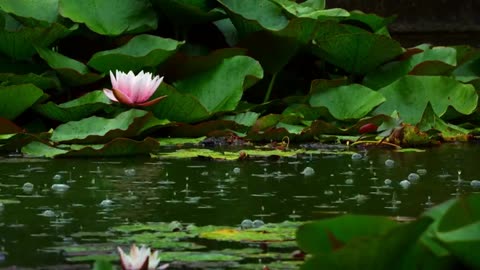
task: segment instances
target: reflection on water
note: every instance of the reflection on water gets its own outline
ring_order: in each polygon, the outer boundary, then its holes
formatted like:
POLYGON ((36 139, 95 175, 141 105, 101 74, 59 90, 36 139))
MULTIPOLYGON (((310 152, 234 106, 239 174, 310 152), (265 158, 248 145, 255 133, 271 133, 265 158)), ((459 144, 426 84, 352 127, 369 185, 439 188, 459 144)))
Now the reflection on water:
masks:
POLYGON ((198 224, 235 225, 252 222, 278 222, 286 220, 309 220, 347 212, 399 216, 417 216, 425 209, 455 196, 480 190, 480 173, 476 168, 480 147, 476 145, 447 145, 421 153, 399 153, 384 151, 360 151, 358 155, 318 155, 269 161, 265 160, 234 162, 223 162, 180 160, 161 161, 149 159, 73 160, 0 159, 0 266, 21 265, 25 266, 62 263, 61 254, 45 252, 45 247, 75 243, 74 232, 106 230, 113 225, 140 222, 169 222, 174 220, 198 224))

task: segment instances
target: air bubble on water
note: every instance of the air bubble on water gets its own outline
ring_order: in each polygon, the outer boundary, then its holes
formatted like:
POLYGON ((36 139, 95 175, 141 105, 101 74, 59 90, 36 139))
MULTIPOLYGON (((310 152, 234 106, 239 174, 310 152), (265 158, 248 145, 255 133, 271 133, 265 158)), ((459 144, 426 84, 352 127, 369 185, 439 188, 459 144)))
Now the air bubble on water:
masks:
POLYGON ((136 170, 133 168, 129 168, 131 169, 124 169, 124 174, 127 176, 135 176, 136 174, 136 170))
POLYGON ((301 217, 300 215, 296 214, 296 211, 294 210, 292 210, 292 215, 291 213, 288 217, 292 219, 294 221, 296 221, 296 219, 301 217))
POLYGON ((302 174, 305 176, 311 176, 315 174, 315 170, 314 169, 310 167, 306 167, 301 173, 302 174))
POLYGON ((420 175, 426 175, 427 174, 427 170, 423 168, 419 168, 421 169, 417 169, 417 173, 420 175))
POLYGON ((108 207, 112 206, 114 202, 107 197, 107 198, 101 201, 100 206, 103 207, 108 207))
POLYGON ((434 205, 434 204, 431 200, 431 196, 428 196, 427 198, 427 202, 425 202, 425 206, 430 207, 434 205))
POLYGON ((325 195, 329 196, 334 194, 335 193, 331 190, 325 190, 324 192, 324 196, 325 195))
POLYGON ((385 166, 390 167, 390 168, 394 166, 395 164, 394 160, 388 159, 385 161, 385 166))
POLYGON ((55 217, 55 212, 51 210, 45 210, 40 214, 39 214, 40 216, 49 217, 55 217))
POLYGON ((26 182, 22 187, 23 192, 27 193, 31 193, 33 191, 34 185, 32 183, 28 182, 26 182))
POLYGON ((0 203, 0 212, 4 210, 5 207, 3 203, 1 201, 0 203))
POLYGON ((57 192, 63 192, 67 191, 70 187, 69 185, 63 184, 53 184, 51 187, 51 189, 57 192))
POLYGON ((266 224, 261 220, 257 219, 253 221, 253 226, 254 228, 258 228, 263 226, 266 224))
POLYGON ((55 180, 61 180, 62 179, 62 175, 58 174, 55 174, 52 179, 55 180))
POLYGON ((358 160, 362 159, 363 156, 359 153, 354 153, 353 155, 352 153, 351 159, 354 160, 358 160))
POLYGON ((416 173, 410 173, 407 178, 410 182, 415 181, 416 181, 421 177, 416 173))
POLYGON ((471 187, 476 188, 480 188, 480 180, 472 180, 470 183, 471 187))
POLYGON ((346 185, 353 185, 354 181, 354 180, 350 178, 351 179, 346 179, 345 182, 346 185))
POLYGON ((386 186, 390 186, 392 182, 393 181, 389 179, 385 179, 384 182, 384 183, 386 186))
POLYGON ((400 180, 400 185, 403 189, 407 189, 409 188, 411 184, 410 181, 406 180, 402 180, 401 182, 400 180))
POLYGON ((239 174, 241 171, 242 170, 238 167, 236 167, 233 169, 233 173, 235 174, 239 174))
POLYGON ((249 229, 253 227, 253 221, 249 219, 246 219, 242 221, 240 225, 241 229, 249 229))

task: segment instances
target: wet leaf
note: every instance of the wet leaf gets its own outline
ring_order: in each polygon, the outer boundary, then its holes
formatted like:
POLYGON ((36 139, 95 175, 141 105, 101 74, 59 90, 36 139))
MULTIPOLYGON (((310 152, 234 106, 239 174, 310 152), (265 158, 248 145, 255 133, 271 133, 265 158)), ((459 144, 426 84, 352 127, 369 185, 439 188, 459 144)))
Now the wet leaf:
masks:
POLYGON ((433 67, 427 68, 426 66, 430 63, 436 67, 443 64, 448 66, 451 71, 456 64, 456 49, 449 47, 431 47, 428 45, 421 45, 414 48, 419 50, 419 52, 412 55, 405 59, 389 63, 370 73, 364 79, 365 86, 377 89, 384 87, 395 81, 399 78, 410 73, 416 75, 441 75, 447 72, 444 70, 437 73, 432 70, 433 67), (423 71, 420 70, 422 67, 423 71))
POLYGON ((68 18, 77 23, 84 23, 93 31, 100 34, 113 36, 128 33, 136 33, 148 30, 152 30, 157 28, 157 18, 155 13, 151 7, 150 1, 142 0, 123 0, 117 1, 113 6, 109 0, 86 0, 82 1, 70 0, 59 0, 59 11, 62 16, 68 18))
POLYGON ((0 87, 0 117, 5 118, 9 120, 13 120, 29 108, 43 96, 43 91, 32 84, 24 84, 20 85, 16 85, 3 87, 0 87))
POLYGON ((348 72, 355 74, 365 74, 373 70, 382 64, 393 59, 402 53, 402 49, 399 43, 385 36, 374 34, 354 26, 339 24, 335 22, 325 22, 313 41, 313 45, 312 52, 316 55, 337 66, 348 72))
POLYGON ((167 146, 171 145, 178 146, 182 146, 187 144, 196 145, 200 144, 206 137, 204 136, 196 138, 161 138, 159 139, 161 147, 162 146, 167 146))
POLYGON ((62 122, 77 121, 89 116, 107 107, 111 102, 102 91, 93 91, 78 98, 58 105, 52 102, 45 104, 38 105, 33 108, 35 111, 49 118, 62 122))
POLYGON ((107 142, 114 138, 123 137, 135 136, 144 123, 147 118, 151 117, 151 114, 145 111, 136 109, 131 109, 122 113, 111 119, 94 116, 77 121, 73 121, 60 125, 53 131, 51 139, 53 142, 92 143, 98 143, 107 142))
POLYGON ((54 89, 58 90, 60 87, 60 83, 58 79, 53 72, 45 72, 47 73, 40 74, 30 73, 26 74, 4 73, 0 73, 0 81, 3 86, 15 85, 24 84, 32 84, 41 89, 54 89))
POLYGON ((159 145, 157 140, 148 137, 142 141, 137 141, 124 138, 118 138, 114 139, 110 142, 104 144, 90 145, 86 144, 80 145, 60 145, 56 147, 35 141, 32 142, 22 148, 22 153, 29 155, 40 157, 45 157, 49 158, 60 157, 118 157, 136 155, 149 155, 151 152, 156 150, 159 145))
POLYGON ((29 27, 24 26, 7 14, 0 14, 0 20, 5 19, 8 23, 1 25, 0 34, 0 52, 14 59, 21 60, 26 60, 31 58, 36 52, 35 46, 44 48, 49 46, 56 41, 68 35, 75 30, 77 26, 73 26, 69 29, 62 25, 57 23, 53 23, 46 26, 40 25, 36 25, 29 27))
POLYGON ((179 49, 184 43, 171 39, 163 38, 156 36, 143 34, 133 37, 129 42, 122 46, 113 50, 103 51, 95 53, 89 61, 88 65, 103 73, 108 73, 109 71, 120 70, 126 72, 132 71, 136 72, 148 67, 155 67, 163 63, 179 49))
POLYGON ((340 120, 359 119, 369 113, 374 108, 385 101, 384 95, 358 84, 349 85, 332 88, 322 91, 315 92, 311 97, 309 102, 312 107, 326 107, 329 111, 336 119, 340 120))
POLYGON ((36 49, 42 59, 44 59, 51 68, 55 70, 63 81, 68 85, 75 86, 89 84, 99 80, 104 77, 102 75, 96 74, 90 71, 87 66, 80 62, 74 59, 65 56, 59 53, 46 49, 37 47, 36 49))
POLYGON ((330 253, 337 249, 342 247, 348 242, 354 239, 359 238, 382 235, 398 225, 395 222, 383 217, 352 215, 344 215, 344 216, 307 223, 301 226, 298 230, 296 234, 297 241, 301 249, 306 252, 314 254, 323 253, 330 253), (351 225, 355 223, 355 227, 351 225))
POLYGON ((405 76, 378 91, 385 96, 386 101, 379 106, 374 112, 376 114, 383 114, 390 115, 396 110, 399 114, 400 118, 406 123, 415 124, 419 123, 427 107, 427 104, 430 103, 436 115, 442 117, 446 112, 449 107, 452 107, 457 111, 463 114, 468 114, 473 113, 477 106, 478 96, 473 86, 462 84, 452 78, 437 76, 405 76))

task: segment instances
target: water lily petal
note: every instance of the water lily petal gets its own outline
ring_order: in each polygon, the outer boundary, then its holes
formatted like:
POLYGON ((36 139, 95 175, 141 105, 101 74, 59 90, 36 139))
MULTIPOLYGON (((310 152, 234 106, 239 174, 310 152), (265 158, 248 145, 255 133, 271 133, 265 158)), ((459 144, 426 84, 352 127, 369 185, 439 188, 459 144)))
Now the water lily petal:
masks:
POLYGON ((111 100, 117 102, 119 101, 115 98, 115 97, 112 91, 113 90, 107 89, 103 89, 104 94, 111 100))

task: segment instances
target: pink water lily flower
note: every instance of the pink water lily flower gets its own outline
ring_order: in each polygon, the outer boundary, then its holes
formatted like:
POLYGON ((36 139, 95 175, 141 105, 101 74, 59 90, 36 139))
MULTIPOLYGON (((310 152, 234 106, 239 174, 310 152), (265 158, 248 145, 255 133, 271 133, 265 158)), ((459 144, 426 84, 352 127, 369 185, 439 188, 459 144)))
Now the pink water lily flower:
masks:
POLYGON ((112 89, 103 89, 106 96, 113 101, 132 106, 149 106, 155 104, 167 96, 162 96, 149 101, 148 100, 154 93, 162 82, 163 81, 163 77, 156 76, 152 78, 152 74, 148 72, 145 73, 142 71, 136 75, 131 71, 127 73, 116 70, 115 75, 110 71, 110 76, 112 85, 112 89))
POLYGON ((123 270, 146 270, 161 269, 165 269, 170 265, 165 264, 157 268, 160 262, 160 259, 158 251, 151 253, 150 249, 143 245, 139 249, 134 243, 130 249, 130 253, 126 254, 120 247, 117 247, 119 254, 120 254, 121 266, 123 270))

